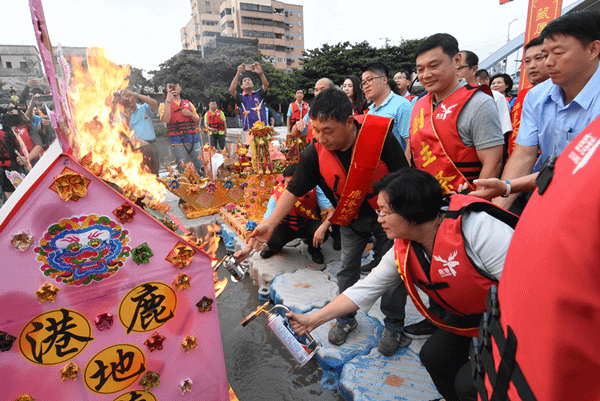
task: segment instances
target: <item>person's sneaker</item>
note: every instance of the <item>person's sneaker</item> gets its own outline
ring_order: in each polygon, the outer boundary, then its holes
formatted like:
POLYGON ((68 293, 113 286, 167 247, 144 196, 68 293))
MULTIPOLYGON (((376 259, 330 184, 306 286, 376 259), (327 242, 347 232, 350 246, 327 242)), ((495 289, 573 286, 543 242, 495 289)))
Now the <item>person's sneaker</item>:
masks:
POLYGON ((404 335, 402 331, 392 332, 386 328, 384 328, 377 348, 380 353, 386 356, 392 356, 397 352, 399 348, 403 348, 408 346, 412 341, 412 340, 404 335))
POLYGON ((346 342, 347 335, 359 325, 356 319, 353 319, 353 321, 349 323, 336 322, 336 323, 330 330, 328 335, 328 339, 331 344, 336 345, 341 345, 346 342))
POLYGON ((308 251, 312 258, 313 262, 317 263, 318 264, 323 264, 324 262, 324 257, 320 249, 316 248, 312 246, 308 246, 308 251))
POLYGON ((274 251, 267 246, 266 245, 262 252, 260 252, 260 256, 264 259, 270 258, 271 257, 277 253, 277 252, 274 251))
POLYGON ((430 337, 437 328, 437 326, 425 319, 419 322, 404 327, 404 332, 407 337, 414 339, 425 339, 430 337))
POLYGON ((338 236, 333 239, 333 249, 338 251, 341 250, 341 236, 338 236))
POLYGON ((379 261, 373 260, 369 262, 369 263, 362 266, 361 265, 360 272, 363 274, 367 274, 371 272, 371 270, 379 264, 379 261))

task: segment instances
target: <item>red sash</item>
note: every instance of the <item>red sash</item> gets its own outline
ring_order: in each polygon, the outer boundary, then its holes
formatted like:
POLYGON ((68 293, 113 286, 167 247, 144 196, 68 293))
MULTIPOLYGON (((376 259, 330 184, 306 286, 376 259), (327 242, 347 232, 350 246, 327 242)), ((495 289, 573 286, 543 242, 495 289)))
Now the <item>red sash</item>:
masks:
MULTIPOLYGON (((367 196, 373 191, 372 187, 373 183, 390 172, 380 158, 386 136, 392 129, 392 118, 369 115, 355 117, 358 122, 362 124, 354 144, 350 168, 347 174, 336 154, 325 149, 317 142, 315 146, 319 155, 320 171, 330 189, 339 194, 338 188, 343 188, 339 202, 331 219, 332 224, 347 226, 357 215, 361 205, 367 196)), ((373 208, 377 210, 376 196, 368 200, 373 208)))
POLYGON ((418 100, 413 109, 410 139, 411 152, 417 168, 429 172, 437 178, 446 195, 457 189, 461 183, 468 183, 470 190, 476 189, 471 182, 478 177, 481 170, 481 164, 474 147, 466 147, 462 142, 458 133, 457 124, 458 117, 464 106, 477 90, 482 90, 491 95, 487 86, 476 86, 467 85, 458 89, 441 102, 434 112, 431 93, 418 100), (437 133, 442 133, 442 137, 437 133))
POLYGON ((508 153, 510 157, 514 149, 515 143, 518 133, 520 127, 522 110, 524 99, 530 88, 527 88, 520 91, 514 104, 510 114, 513 130, 509 138, 508 145, 508 153))

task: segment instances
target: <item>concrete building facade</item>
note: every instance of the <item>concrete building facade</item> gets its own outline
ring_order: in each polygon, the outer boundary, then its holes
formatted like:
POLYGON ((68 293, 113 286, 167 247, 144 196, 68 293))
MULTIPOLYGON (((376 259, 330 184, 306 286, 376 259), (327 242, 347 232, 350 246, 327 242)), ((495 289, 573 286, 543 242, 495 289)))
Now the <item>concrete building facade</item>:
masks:
POLYGON ((282 70, 289 70, 300 67, 299 61, 304 49, 304 35, 303 10, 302 6, 271 0, 191 0, 192 12, 192 18, 185 28, 181 28, 181 39, 183 48, 203 51, 205 47, 217 47, 215 38, 219 36, 248 39, 258 39, 258 50, 266 56, 272 57, 274 66, 282 70), (217 13, 215 13, 215 3, 219 3, 217 13))

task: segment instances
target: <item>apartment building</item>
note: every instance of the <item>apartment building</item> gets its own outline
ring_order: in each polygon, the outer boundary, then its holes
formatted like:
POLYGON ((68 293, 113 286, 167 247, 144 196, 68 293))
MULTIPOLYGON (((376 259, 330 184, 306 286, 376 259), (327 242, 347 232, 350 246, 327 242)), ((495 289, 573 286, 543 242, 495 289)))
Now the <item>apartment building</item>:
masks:
POLYGON ((192 18, 186 27, 181 30, 182 45, 184 49, 203 50, 204 47, 216 47, 215 36, 221 36, 248 39, 258 39, 258 50, 263 54, 273 58, 273 63, 276 68, 283 70, 289 70, 300 67, 299 61, 304 49, 304 35, 303 10, 302 6, 271 0, 222 0, 218 1, 210 0, 191 0, 192 10, 192 18), (219 3, 217 12, 215 15, 214 3, 219 3))

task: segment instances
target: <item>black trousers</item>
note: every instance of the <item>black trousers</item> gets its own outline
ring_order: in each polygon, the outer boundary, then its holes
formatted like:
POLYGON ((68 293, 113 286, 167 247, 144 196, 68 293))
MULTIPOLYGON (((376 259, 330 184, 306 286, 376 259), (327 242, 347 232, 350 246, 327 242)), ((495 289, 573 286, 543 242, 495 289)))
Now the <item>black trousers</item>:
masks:
MULTIPOLYGON (((287 243, 297 238, 305 239, 305 238, 310 240, 309 248, 313 248, 312 241, 314 234, 320 226, 321 222, 317 220, 310 220, 305 223, 296 230, 292 229, 289 225, 283 222, 276 227, 270 239, 267 244, 268 247, 275 252, 279 252, 287 243)), ((324 242, 328 239, 329 232, 325 232, 324 242)), ((318 250, 321 247, 317 247, 318 250)))
POLYGON ((211 134, 209 136, 210 142, 210 146, 213 147, 218 148, 216 149, 221 150, 225 149, 226 141, 225 135, 211 134))
MULTIPOLYGON (((420 359, 430 375, 439 393, 448 401, 477 401, 476 389, 471 375, 469 356, 472 338, 455 334, 440 328, 439 327, 425 343, 420 352, 420 359)), ((452 325, 459 327, 477 327, 482 315, 474 315, 462 317, 452 315, 443 320, 452 325)))

